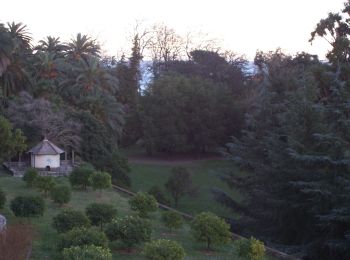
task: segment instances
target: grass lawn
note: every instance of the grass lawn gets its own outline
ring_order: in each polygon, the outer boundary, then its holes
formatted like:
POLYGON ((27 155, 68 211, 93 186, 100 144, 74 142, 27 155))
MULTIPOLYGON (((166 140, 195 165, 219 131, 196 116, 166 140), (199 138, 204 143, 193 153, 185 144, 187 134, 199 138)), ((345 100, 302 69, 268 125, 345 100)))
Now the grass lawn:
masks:
MULTIPOLYGON (((197 243, 192 240, 189 230, 189 225, 187 224, 179 231, 172 234, 161 224, 159 211, 151 217, 153 224, 153 239, 160 238, 166 238, 178 241, 185 249, 187 255, 185 259, 239 259, 229 254, 233 248, 232 244, 218 249, 210 254, 207 254, 203 249, 205 245, 197 243)), ((52 217, 63 209, 53 203, 48 199, 46 199, 46 211, 43 217, 31 219, 36 231, 36 236, 33 248, 32 259, 36 260, 51 259, 60 259, 56 251, 56 246, 58 235, 51 225, 52 221, 52 217)), ((127 199, 111 189, 102 193, 101 197, 98 196, 98 192, 90 191, 74 191, 71 202, 63 207, 84 210, 89 203, 96 202, 104 202, 113 204, 117 207, 119 216, 133 214, 130 210, 128 204, 127 199)), ((0 170, 0 186, 6 193, 8 202, 4 210, 0 211, 1 214, 5 215, 8 219, 9 224, 18 221, 8 208, 9 202, 16 196, 20 195, 39 194, 34 190, 26 187, 22 180, 6 174, 0 170)), ((145 177, 145 185, 151 186, 155 180, 160 181, 157 177, 161 177, 163 182, 166 177, 163 173, 169 171, 169 168, 162 168, 146 167, 133 165, 133 174, 140 168, 147 174, 158 174, 149 179, 145 177)), ((194 168, 195 173, 202 173, 203 177, 196 176, 196 183, 207 183, 208 179, 202 172, 210 165, 215 165, 215 162, 208 163, 194 168)), ((115 249, 113 252, 113 259, 145 259, 137 253, 129 255, 119 253, 115 249)), ((209 208, 210 202, 202 198, 203 201, 193 210, 201 211, 201 207, 207 206, 207 210, 212 210, 209 208)), ((56 181, 62 183, 67 183, 67 178, 57 178, 56 181)), ((190 204, 186 204, 184 199, 182 207, 189 209, 191 208, 190 204)), ((208 184, 202 188, 203 190, 203 195, 210 185, 208 184)), ((135 185, 141 185, 141 180, 139 183, 135 182, 135 185)), ((225 210, 215 206, 219 210, 225 210)), ((197 198, 198 203, 201 201, 197 198)), ((213 180, 212 184, 216 184, 213 180)))
MULTIPOLYGON (((229 188, 226 183, 220 180, 219 175, 228 168, 235 169, 233 165, 230 162, 221 160, 199 160, 183 165, 192 173, 193 182, 197 189, 197 194, 195 197, 185 196, 179 200, 178 209, 189 214, 195 214, 204 211, 210 211, 220 216, 232 218, 239 217, 233 211, 219 203, 214 199, 214 195, 211 191, 212 188, 218 188, 230 194, 237 202, 241 202, 243 200, 243 196, 238 192, 229 188)), ((139 191, 147 191, 154 185, 158 186, 163 189, 166 195, 170 198, 170 194, 165 190, 164 185, 171 173, 172 165, 160 165, 148 163, 134 163, 130 163, 132 168, 130 175, 132 182, 132 190, 136 192, 139 191)), ((243 174, 237 170, 236 170, 236 174, 243 174)))

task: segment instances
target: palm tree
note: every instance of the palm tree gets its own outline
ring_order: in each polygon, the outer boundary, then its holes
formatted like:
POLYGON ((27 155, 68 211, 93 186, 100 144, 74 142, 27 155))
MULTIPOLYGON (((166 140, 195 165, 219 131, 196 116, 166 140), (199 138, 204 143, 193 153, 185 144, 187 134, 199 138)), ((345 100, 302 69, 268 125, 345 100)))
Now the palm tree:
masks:
POLYGON ((29 73, 27 69, 30 56, 31 56, 31 47, 30 43, 31 39, 27 31, 26 26, 21 23, 16 23, 12 22, 7 24, 9 27, 4 30, 8 32, 8 36, 11 40, 13 44, 13 48, 9 56, 2 55, 5 57, 5 64, 7 64, 7 69, 2 71, 0 79, 0 87, 2 87, 3 93, 5 97, 17 92, 25 88, 31 84, 31 78, 29 73))
POLYGON ((10 63, 10 58, 12 54, 14 47, 13 41, 12 40, 8 31, 3 24, 0 24, 0 78, 2 74, 3 74, 7 67, 10 63))
POLYGON ((81 59, 85 60, 86 61, 89 56, 98 57, 100 57, 100 46, 95 42, 97 41, 86 35, 82 35, 81 33, 78 33, 76 37, 70 40, 72 41, 68 43, 68 52, 69 56, 76 60, 81 59))
POLYGON ((67 50, 67 45, 64 44, 60 42, 60 38, 58 37, 47 36, 45 39, 39 41, 39 45, 34 48, 37 50, 43 52, 48 52, 52 54, 54 54, 54 58, 63 57, 63 52, 67 50))

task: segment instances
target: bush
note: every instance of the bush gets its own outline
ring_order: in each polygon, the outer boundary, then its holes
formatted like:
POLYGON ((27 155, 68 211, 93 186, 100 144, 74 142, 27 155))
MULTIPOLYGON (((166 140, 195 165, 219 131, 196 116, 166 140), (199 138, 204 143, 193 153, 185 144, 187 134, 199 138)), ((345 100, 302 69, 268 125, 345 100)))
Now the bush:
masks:
POLYGON ((83 212, 72 210, 64 210, 56 215, 53 219, 53 224, 52 222, 53 227, 57 230, 58 233, 63 233, 71 230, 75 228, 86 228, 90 226, 90 222, 88 218, 84 214, 83 212))
POLYGON ((44 193, 44 195, 47 195, 50 190, 55 186, 55 183, 53 177, 49 176, 37 176, 35 179, 34 183, 34 187, 38 189, 40 191, 44 193))
POLYGON ((93 225, 100 226, 100 227, 102 231, 103 224, 111 222, 116 216, 117 215, 117 211, 114 207, 114 206, 110 204, 98 203, 93 203, 89 205, 88 205, 86 209, 86 214, 87 216, 90 220, 93 225))
POLYGON ((170 205, 171 204, 169 199, 165 196, 162 190, 157 186, 152 186, 147 193, 154 196, 156 199, 158 203, 166 205, 170 205))
POLYGON ((95 190, 99 189, 101 195, 102 189, 106 189, 110 187, 111 187, 111 175, 108 173, 99 171, 94 173, 90 176, 90 181, 93 188, 95 190))
POLYGON ((84 164, 74 169, 71 173, 69 177, 69 180, 72 186, 80 186, 84 188, 85 191, 89 185, 90 186, 91 185, 90 180, 91 175, 93 174, 95 170, 94 167, 89 164, 84 164))
POLYGON ((134 246, 146 241, 150 241, 152 230, 150 221, 139 217, 130 216, 126 216, 125 218, 118 219, 111 223, 106 226, 105 231, 107 236, 110 241, 121 241, 127 249, 134 246))
POLYGON ((130 187, 131 185, 131 181, 129 176, 130 168, 128 162, 128 160, 120 155, 117 151, 113 151, 107 158, 104 162, 104 166, 103 169, 107 171, 111 174, 113 184, 123 187, 130 187))
POLYGON ((12 200, 11 203, 10 207, 16 217, 31 217, 42 216, 44 212, 45 208, 45 204, 43 199, 41 197, 35 196, 18 196, 12 200))
POLYGON ((37 179, 38 174, 37 170, 33 168, 28 168, 30 169, 27 169, 23 177, 23 181, 25 181, 28 187, 33 187, 36 177, 37 179))
POLYGON ((132 210, 138 211, 139 216, 142 217, 148 217, 148 212, 153 212, 157 210, 157 202, 154 196, 142 192, 138 192, 135 196, 130 199, 129 202, 130 205, 132 210))
POLYGON ((236 251, 238 256, 245 259, 254 260, 262 260, 265 254, 265 247, 263 242, 258 240, 253 237, 249 239, 244 238, 238 240, 234 243, 236 251))
POLYGON ((64 260, 112 260, 112 255, 109 249, 108 249, 93 245, 86 245, 82 246, 77 246, 63 249, 62 258, 64 260))
POLYGON ((143 254, 146 258, 154 260, 180 260, 184 259, 185 255, 185 252, 183 248, 180 244, 175 241, 168 240, 164 239, 159 239, 148 243, 147 242, 143 250, 143 254))
POLYGON ((92 245, 99 246, 103 248, 108 248, 108 241, 106 235, 103 233, 95 230, 83 228, 76 228, 66 233, 62 234, 58 242, 58 248, 60 252, 66 248, 68 248, 77 246, 92 245))
POLYGON ((72 192, 71 193, 71 188, 68 186, 63 185, 59 185, 52 188, 52 189, 50 192, 50 196, 52 200, 56 203, 60 205, 62 205, 69 202, 71 198, 72 192))
POLYGON ((182 227, 183 223, 183 218, 179 213, 172 211, 164 211, 162 214, 162 221, 166 227, 170 229, 170 231, 173 229, 178 229, 182 227))
POLYGON ((1 209, 5 206, 6 200, 6 196, 5 192, 0 189, 0 209, 1 209))
POLYGON ((208 212, 204 212, 197 215, 191 224, 191 229, 194 237, 197 241, 202 242, 206 242, 208 251, 210 249, 212 244, 221 245, 229 243, 231 240, 230 226, 222 219, 212 213, 208 212))

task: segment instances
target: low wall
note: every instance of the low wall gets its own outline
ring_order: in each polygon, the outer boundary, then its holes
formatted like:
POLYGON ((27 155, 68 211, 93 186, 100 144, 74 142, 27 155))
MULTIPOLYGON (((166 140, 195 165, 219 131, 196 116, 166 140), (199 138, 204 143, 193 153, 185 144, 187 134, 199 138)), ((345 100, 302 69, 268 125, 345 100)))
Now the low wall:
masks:
MULTIPOLYGON (((282 259, 287 260, 300 260, 300 259, 277 250, 269 247, 265 246, 267 254, 268 254, 282 260, 282 259)), ((194 219, 194 216, 182 212, 170 207, 163 204, 158 203, 159 208, 171 211, 176 212, 184 217, 185 219, 190 220, 194 219)), ((134 196, 137 194, 124 188, 114 185, 112 185, 113 189, 129 196, 134 196)), ((233 240, 236 240, 244 238, 244 237, 234 233, 231 233, 232 235, 233 240)))

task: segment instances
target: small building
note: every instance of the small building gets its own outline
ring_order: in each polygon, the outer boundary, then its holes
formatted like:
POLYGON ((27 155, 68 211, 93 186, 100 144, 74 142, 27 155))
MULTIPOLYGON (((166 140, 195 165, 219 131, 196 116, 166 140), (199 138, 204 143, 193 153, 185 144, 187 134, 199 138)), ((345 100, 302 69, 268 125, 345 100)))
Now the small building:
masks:
POLYGON ((48 171, 50 171, 53 169, 59 169, 61 165, 60 155, 65 152, 65 151, 58 147, 47 139, 48 138, 43 138, 45 139, 27 152, 30 153, 31 157, 31 167, 48 171))

